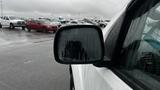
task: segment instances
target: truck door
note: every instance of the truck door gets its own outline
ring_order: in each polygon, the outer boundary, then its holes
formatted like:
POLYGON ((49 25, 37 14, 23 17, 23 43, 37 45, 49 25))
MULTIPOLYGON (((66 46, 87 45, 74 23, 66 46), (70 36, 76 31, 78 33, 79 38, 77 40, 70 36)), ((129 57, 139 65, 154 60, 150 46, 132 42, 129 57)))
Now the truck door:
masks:
POLYGON ((5 24, 6 26, 10 26, 10 18, 9 17, 5 17, 5 24))

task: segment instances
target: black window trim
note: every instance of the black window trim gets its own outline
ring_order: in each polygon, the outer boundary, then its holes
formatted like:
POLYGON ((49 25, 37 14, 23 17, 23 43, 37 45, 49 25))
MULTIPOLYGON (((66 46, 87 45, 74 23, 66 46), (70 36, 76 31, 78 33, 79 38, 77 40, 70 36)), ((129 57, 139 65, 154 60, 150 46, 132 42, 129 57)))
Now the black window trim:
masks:
POLYGON ((133 0, 128 7, 125 13, 126 13, 125 16, 122 26, 120 30, 118 38, 114 51, 113 55, 112 60, 113 65, 117 66, 118 65, 120 61, 118 61, 120 53, 122 49, 123 44, 128 31, 133 18, 134 18, 133 14, 136 13, 137 9, 139 9, 141 6, 146 0, 133 0))

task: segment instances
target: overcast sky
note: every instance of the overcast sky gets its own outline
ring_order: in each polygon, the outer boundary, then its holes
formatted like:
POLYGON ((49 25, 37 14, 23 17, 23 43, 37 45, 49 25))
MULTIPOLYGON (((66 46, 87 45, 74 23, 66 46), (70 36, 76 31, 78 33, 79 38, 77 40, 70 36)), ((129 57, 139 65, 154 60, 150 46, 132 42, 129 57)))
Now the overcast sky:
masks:
POLYGON ((99 15, 103 16, 107 18, 110 18, 118 12, 129 0, 3 0, 3 11, 5 15, 10 15, 27 16, 34 16, 32 17, 41 16, 55 16, 59 15, 64 16, 73 16, 71 15, 80 16, 86 15, 91 16, 99 16, 99 15))

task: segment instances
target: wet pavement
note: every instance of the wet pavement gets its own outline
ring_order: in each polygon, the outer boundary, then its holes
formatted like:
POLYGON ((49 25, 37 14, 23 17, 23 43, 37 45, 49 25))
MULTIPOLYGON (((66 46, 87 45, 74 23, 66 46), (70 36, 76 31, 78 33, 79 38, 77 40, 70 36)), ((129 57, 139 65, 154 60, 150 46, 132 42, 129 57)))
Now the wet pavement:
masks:
POLYGON ((55 62, 53 55, 53 43, 54 35, 55 34, 51 33, 33 32, 35 31, 29 32, 19 29, 14 30, 6 29, 0 29, 0 90, 69 90, 69 75, 68 66, 66 65, 62 65, 55 62))
POLYGON ((54 35, 53 33, 49 33, 37 32, 34 31, 30 32, 25 31, 27 30, 22 30, 18 28, 14 30, 6 29, 8 28, 2 28, 4 29, 0 29, 0 43, 1 41, 0 46, 3 45, 11 44, 12 42, 12 44, 15 43, 22 43, 26 42, 24 43, 36 40, 41 40, 48 39, 50 39, 48 38, 53 39, 54 35))

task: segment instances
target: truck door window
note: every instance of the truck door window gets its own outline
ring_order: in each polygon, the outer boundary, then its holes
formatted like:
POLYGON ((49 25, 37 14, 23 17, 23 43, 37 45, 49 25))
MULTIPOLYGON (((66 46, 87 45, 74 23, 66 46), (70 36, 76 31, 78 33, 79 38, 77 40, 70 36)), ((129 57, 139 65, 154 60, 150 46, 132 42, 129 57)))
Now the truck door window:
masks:
POLYGON ((6 17, 3 17, 4 20, 6 20, 6 17))
POLYGON ((121 66, 121 71, 125 73, 143 85, 152 90, 160 90, 160 1, 156 0, 153 0, 152 2, 149 0, 148 0, 149 2, 145 4, 138 10, 135 16, 136 17, 132 22, 127 35, 123 46, 123 50, 121 52, 121 61, 122 59, 121 66), (149 11, 144 13, 143 11, 144 9, 148 9, 148 7, 152 7, 149 11), (140 14, 139 13, 143 13, 140 17, 140 14))
POLYGON ((6 20, 9 20, 8 16, 7 18, 6 16, 6 20))

